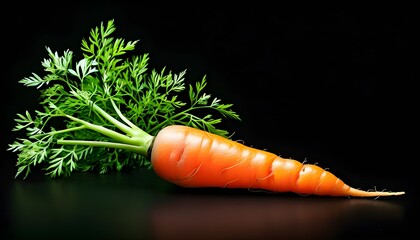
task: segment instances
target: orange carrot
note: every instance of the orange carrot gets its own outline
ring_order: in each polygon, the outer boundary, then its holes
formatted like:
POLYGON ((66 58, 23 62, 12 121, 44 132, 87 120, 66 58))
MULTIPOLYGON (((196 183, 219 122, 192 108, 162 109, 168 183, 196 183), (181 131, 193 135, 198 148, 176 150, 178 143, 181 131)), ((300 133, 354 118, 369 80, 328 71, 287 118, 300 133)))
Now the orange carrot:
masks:
POLYGON ((312 164, 304 164, 292 159, 285 159, 269 152, 246 146, 242 144, 214 134, 194 128, 180 125, 172 125, 161 130, 155 138, 151 152, 151 161, 153 168, 157 175, 166 180, 182 187, 210 187, 260 189, 276 192, 291 192, 308 195, 350 196, 357 197, 373 197, 399 195, 405 194, 405 192, 364 191, 350 187, 332 173, 312 164))
POLYGON ((83 58, 77 62, 73 62, 73 51, 65 51, 61 56, 47 47, 48 57, 42 62, 46 75, 42 76, 35 73, 18 81, 26 86, 40 89, 40 108, 33 115, 28 111, 17 115, 13 131, 24 131, 26 137, 19 137, 9 144, 9 151, 18 152, 16 177, 22 174, 26 178, 34 166, 42 166, 50 177, 70 176, 72 172, 98 170, 103 174, 112 169, 119 171, 125 167, 152 166, 159 176, 178 185, 188 187, 215 187, 261 189, 276 192, 292 192, 303 194, 370 197, 400 195, 405 192, 372 192, 360 190, 350 187, 331 173, 315 165, 301 163, 295 160, 282 158, 272 153, 249 147, 227 138, 228 132, 217 128, 216 124, 220 123, 221 118, 213 118, 213 113, 206 114, 202 117, 196 116, 193 112, 205 109, 220 113, 223 117, 240 120, 239 115, 230 108, 234 105, 224 103, 203 91, 207 83, 205 77, 194 85, 186 86, 184 80, 185 71, 178 74, 154 71, 146 75, 148 64, 148 53, 123 60, 122 56, 128 51, 134 50, 137 41, 127 41, 109 36, 115 29, 114 23, 112 19, 108 23, 92 29, 90 37, 82 41, 83 58), (188 94, 188 101, 177 94, 186 90, 188 94), (64 117, 64 122, 51 120, 64 117))

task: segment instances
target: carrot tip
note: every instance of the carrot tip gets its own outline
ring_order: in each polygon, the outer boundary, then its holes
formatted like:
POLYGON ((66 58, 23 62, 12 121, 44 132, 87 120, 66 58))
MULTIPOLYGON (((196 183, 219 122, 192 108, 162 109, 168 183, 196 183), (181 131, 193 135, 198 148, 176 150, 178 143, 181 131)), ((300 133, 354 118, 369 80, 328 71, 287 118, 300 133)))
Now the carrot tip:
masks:
POLYGON ((395 192, 377 191, 366 191, 353 188, 350 188, 348 192, 348 196, 359 197, 371 197, 390 196, 394 196, 403 195, 406 193, 403 191, 395 192))

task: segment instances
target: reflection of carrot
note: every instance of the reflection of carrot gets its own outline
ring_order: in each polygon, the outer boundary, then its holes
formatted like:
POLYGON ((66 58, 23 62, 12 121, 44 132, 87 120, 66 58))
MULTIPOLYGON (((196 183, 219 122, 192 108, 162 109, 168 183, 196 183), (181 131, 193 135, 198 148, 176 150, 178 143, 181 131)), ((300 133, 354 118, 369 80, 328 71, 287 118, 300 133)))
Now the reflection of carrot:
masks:
POLYGON ((234 141, 198 129, 185 126, 173 125, 162 129, 156 136, 151 153, 151 163, 156 173, 164 179, 184 187, 213 187, 262 189, 277 192, 294 192, 299 194, 339 196, 370 197, 401 195, 405 192, 364 191, 352 188, 331 173, 315 165, 301 163, 292 159, 285 159, 269 152, 249 147, 234 141))
MULTIPOLYGON (((285 196, 281 198, 271 197, 255 197, 250 194, 234 194, 214 195, 201 192, 197 194, 184 194, 172 194, 167 196, 161 201, 154 201, 150 206, 150 216, 148 228, 152 233, 152 239, 162 239, 181 240, 198 239, 202 240, 209 239, 266 239, 367 239, 366 235, 371 237, 392 236, 394 227, 401 223, 404 218, 404 207, 389 201, 372 201, 368 199, 342 199, 306 198, 296 199, 290 196, 285 196), (359 231, 361 226, 367 224, 371 226, 381 225, 386 222, 388 229, 370 227, 368 232, 364 231, 359 231), (299 227, 297 232, 295 226, 299 227)), ((138 215, 134 216, 133 222, 138 221, 138 215)))

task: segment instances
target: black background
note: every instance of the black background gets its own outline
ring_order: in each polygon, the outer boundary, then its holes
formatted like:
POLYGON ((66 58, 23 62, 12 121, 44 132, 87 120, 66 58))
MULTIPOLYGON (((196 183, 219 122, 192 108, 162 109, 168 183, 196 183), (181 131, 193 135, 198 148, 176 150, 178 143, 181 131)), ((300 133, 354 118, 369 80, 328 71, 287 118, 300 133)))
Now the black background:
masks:
POLYGON ((140 3, 103 1, 82 3, 73 1, 65 3, 11 4, 8 17, 2 17, 2 122, 1 126, 2 146, 2 181, 6 189, 13 183, 15 156, 5 150, 14 137, 11 131, 15 114, 36 107, 36 91, 17 84, 18 80, 42 69, 41 60, 46 56, 45 45, 58 52, 68 49, 80 54, 81 39, 87 37, 91 28, 114 18, 117 30, 115 35, 129 40, 140 40, 136 52, 150 54, 150 67, 157 69, 166 68, 178 72, 187 69, 187 81, 193 83, 206 76, 208 83, 207 92, 227 103, 232 103, 243 121, 226 120, 223 124, 239 140, 243 140, 245 144, 265 149, 282 156, 312 163, 328 168, 347 182, 364 189, 376 188, 394 191, 406 191, 407 195, 402 197, 410 207, 408 218, 417 210, 413 198, 416 194, 415 165, 418 159, 417 147, 417 123, 415 119, 417 110, 417 57, 415 37, 418 27, 414 23, 416 13, 413 6, 395 6, 368 8, 364 6, 327 8, 243 5, 234 7, 201 5, 195 6, 145 6, 140 3))

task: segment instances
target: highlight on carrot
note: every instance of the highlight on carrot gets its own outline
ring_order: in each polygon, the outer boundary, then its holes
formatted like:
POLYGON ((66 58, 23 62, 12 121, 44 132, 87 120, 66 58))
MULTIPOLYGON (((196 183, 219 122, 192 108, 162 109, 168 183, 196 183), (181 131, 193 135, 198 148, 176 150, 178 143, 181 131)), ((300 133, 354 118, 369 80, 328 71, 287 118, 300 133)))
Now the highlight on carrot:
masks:
POLYGON ((112 171, 133 168, 144 168, 153 169, 159 177, 182 187, 209 187, 259 189, 275 192, 293 192, 298 194, 313 195, 373 197, 401 195, 406 192, 363 191, 349 186, 333 174, 315 165, 303 164, 296 160, 282 158, 272 153, 247 146, 231 139, 229 132, 217 127, 223 118, 241 120, 239 115, 232 109, 233 104, 227 104, 203 91, 207 84, 205 76, 201 81, 185 86, 185 71, 175 74, 165 69, 148 71, 149 54, 145 54, 124 58, 126 53, 134 50, 138 41, 129 41, 111 36, 115 30, 114 20, 110 20, 91 30, 88 39, 82 39, 83 58, 75 62, 73 51, 67 50, 60 54, 46 47, 48 57, 41 62, 45 70, 43 77, 35 73, 18 81, 28 87, 34 87, 40 91, 38 109, 17 114, 13 131, 24 131, 25 135, 16 137, 7 150, 17 153, 17 171, 15 178, 22 176, 26 179, 33 168, 40 167, 50 178, 67 177, 74 172, 96 171, 102 174, 112 171), (219 119, 213 116, 218 113, 219 119), (186 96, 179 95, 186 92, 186 96))

